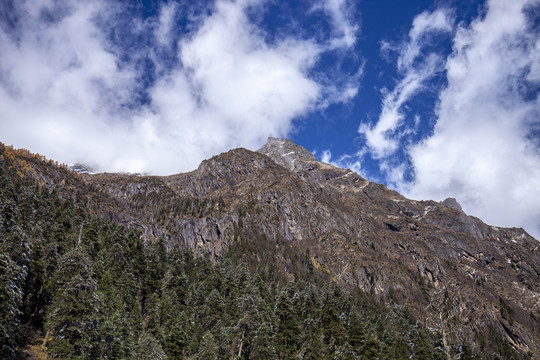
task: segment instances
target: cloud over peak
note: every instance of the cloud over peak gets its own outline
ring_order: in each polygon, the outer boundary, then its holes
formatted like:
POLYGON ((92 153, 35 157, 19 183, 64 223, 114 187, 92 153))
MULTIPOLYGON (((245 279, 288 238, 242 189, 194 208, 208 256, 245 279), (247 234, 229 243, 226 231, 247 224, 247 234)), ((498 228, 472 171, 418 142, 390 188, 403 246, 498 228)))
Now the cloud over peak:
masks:
POLYGON ((481 5, 480 12, 459 8, 460 0, 445 2, 448 7, 404 15, 375 2, 367 4, 344 0, 329 0, 281 2, 258 0, 157 1, 152 7, 139 2, 98 0, 6 0, 0 11, 0 141, 37 152, 63 162, 83 162, 99 170, 168 174, 194 169, 202 159, 234 147, 258 148, 268 136, 289 136, 302 133, 306 140, 316 134, 321 142, 332 138, 336 160, 330 151, 321 151, 324 160, 353 168, 364 176, 385 183, 413 198, 457 198, 468 212, 494 224, 525 227, 538 237, 540 212, 540 44, 539 0, 475 0, 474 7, 481 5), (387 27, 364 14, 366 32, 360 30, 360 11, 364 9, 407 22, 408 30, 402 38, 367 39, 385 32, 387 27), (349 137, 352 148, 340 143, 349 137), (350 132, 359 136, 351 140, 350 132))
MULTIPOLYGON (((335 50, 320 41, 292 36, 278 38, 270 44, 265 39, 265 30, 251 21, 246 11, 266 11, 259 0, 239 1, 218 0, 213 4, 202 4, 206 11, 193 15, 189 7, 173 1, 162 5, 157 15, 144 20, 125 5, 98 0, 89 2, 74 0, 61 3, 45 1, 20 1, 13 5, 14 16, 19 22, 15 27, 6 16, 1 18, 0 47, 0 118, 3 130, 2 141, 33 150, 65 162, 86 162, 100 170, 169 173, 191 170, 204 158, 235 146, 258 147, 269 136, 284 136, 292 130, 294 119, 336 101, 345 101, 355 94, 359 79, 341 84, 321 81, 311 73, 321 54, 335 50), (333 93, 336 99, 322 101, 322 95, 333 93)), ((345 1, 329 1, 327 14, 336 28, 335 38, 347 38, 345 45, 350 46, 356 30, 353 24, 345 21, 345 1)))

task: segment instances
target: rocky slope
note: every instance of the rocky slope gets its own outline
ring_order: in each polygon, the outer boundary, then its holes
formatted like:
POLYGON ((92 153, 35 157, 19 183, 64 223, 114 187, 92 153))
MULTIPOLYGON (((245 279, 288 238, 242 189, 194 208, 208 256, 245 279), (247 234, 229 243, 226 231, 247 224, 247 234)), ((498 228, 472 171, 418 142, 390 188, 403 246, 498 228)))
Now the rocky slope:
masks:
MULTIPOLYGON (((440 329, 451 338, 472 337, 476 334, 500 334, 514 347, 524 353, 540 356, 540 243, 521 229, 490 226, 464 213, 455 199, 447 199, 443 202, 410 200, 382 185, 367 181, 354 172, 319 162, 305 149, 287 140, 271 138, 257 153, 244 149, 235 149, 204 161, 194 172, 164 177, 145 177, 110 174, 85 175, 86 181, 112 196, 118 202, 115 216, 144 230, 148 241, 164 235, 169 245, 180 243, 194 249, 196 253, 219 257, 239 238, 268 242, 274 253, 279 254, 289 247, 308 254, 312 265, 331 279, 348 287, 378 294, 384 298, 407 306, 429 326, 440 329)), ((287 267, 291 263, 279 256, 281 268, 293 279, 294 273, 287 267)))
POLYGON ((86 174, 68 175, 51 171, 36 159, 32 168, 33 175, 44 186, 76 197, 94 211, 105 214, 114 220, 142 230, 147 243, 163 236, 170 247, 181 244, 193 249, 194 253, 214 258, 222 256, 236 244, 243 244, 262 264, 271 256, 285 277, 291 280, 298 276, 295 258, 301 257, 320 278, 339 283, 353 291, 357 289, 379 295, 386 303, 406 306, 423 323, 442 332, 445 345, 458 338, 471 340, 478 346, 505 340, 520 353, 540 359, 540 243, 521 229, 490 226, 464 213, 455 199, 447 199, 443 202, 410 200, 382 185, 367 181, 354 172, 320 162, 305 149, 287 140, 272 138, 257 152, 239 148, 204 160, 193 172, 164 177, 111 174, 86 174))

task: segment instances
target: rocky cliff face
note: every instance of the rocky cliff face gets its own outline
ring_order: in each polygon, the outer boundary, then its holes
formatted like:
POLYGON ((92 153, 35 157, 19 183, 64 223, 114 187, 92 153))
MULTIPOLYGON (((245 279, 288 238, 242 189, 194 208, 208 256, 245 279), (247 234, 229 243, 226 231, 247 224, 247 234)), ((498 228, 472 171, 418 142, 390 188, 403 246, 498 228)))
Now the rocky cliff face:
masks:
POLYGON ((375 293, 390 302, 395 302, 409 307, 418 318, 429 326, 437 328, 449 339, 457 337, 474 339, 476 334, 499 334, 518 350, 540 358, 540 243, 521 229, 509 229, 486 225, 481 221, 464 213, 455 199, 448 199, 442 202, 410 200, 382 185, 367 181, 354 172, 320 162, 305 149, 287 140, 271 138, 257 153, 244 149, 235 149, 202 162, 198 169, 188 173, 163 177, 149 177, 109 174, 83 175, 86 182, 98 193, 108 194, 113 201, 93 205, 118 221, 143 229, 147 242, 164 235, 169 245, 182 244, 191 247, 196 253, 219 257, 236 241, 264 241, 292 280, 294 273, 287 267, 291 264, 281 253, 292 248, 307 256, 315 270, 346 287, 375 293))

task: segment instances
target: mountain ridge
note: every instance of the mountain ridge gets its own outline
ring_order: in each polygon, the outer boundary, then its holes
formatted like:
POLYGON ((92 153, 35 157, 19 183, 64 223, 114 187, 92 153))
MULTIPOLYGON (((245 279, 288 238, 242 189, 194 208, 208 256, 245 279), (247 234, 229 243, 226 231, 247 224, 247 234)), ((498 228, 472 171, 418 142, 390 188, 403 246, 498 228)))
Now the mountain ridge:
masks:
POLYGON ((189 173, 166 177, 165 183, 178 195, 214 203, 223 200, 226 205, 222 208, 212 205, 201 211, 198 218, 175 219, 177 233, 160 233, 174 242, 182 242, 200 254, 209 253, 212 257, 221 256, 234 241, 239 222, 243 224, 246 237, 264 237, 277 244, 275 252, 283 251, 281 242, 290 241, 292 246, 309 249, 314 263, 331 274, 333 279, 352 288, 358 287, 385 296, 396 289, 401 289, 406 304, 420 314, 432 303, 442 287, 457 295, 453 302, 469 304, 470 308, 458 314, 468 326, 458 326, 460 332, 485 327, 486 319, 495 324, 514 347, 525 352, 538 353, 538 322, 528 320, 529 312, 537 312, 539 264, 538 242, 522 229, 509 229, 486 225, 480 219, 466 215, 457 202, 450 199, 439 202, 410 200, 382 185, 370 182, 353 172, 320 162, 305 149, 286 139, 271 138, 257 153, 244 149, 234 149, 206 160, 195 170, 189 173), (481 294, 479 287, 488 288, 516 308, 513 312, 534 330, 528 331, 518 325, 511 326, 494 311, 500 302, 497 296, 481 294), (409 284, 416 275, 427 283, 409 284), (396 270, 396 262, 405 269, 396 270), (477 320, 471 313, 481 313, 477 320))
POLYGON ((294 262, 294 254, 302 254, 316 275, 352 290, 376 294, 384 301, 404 305, 427 326, 439 329, 447 339, 470 338, 493 331, 519 352, 534 357, 540 355, 539 262, 539 243, 522 229, 501 228, 484 224, 481 220, 465 214, 455 199, 447 199, 441 202, 410 200, 382 185, 370 182, 353 172, 320 162, 306 150, 288 140, 271 138, 268 143, 256 152, 240 148, 231 150, 203 161, 195 171, 162 177, 119 174, 76 174, 65 169, 57 170, 26 154, 26 174, 50 189, 79 199, 90 209, 126 226, 141 230, 145 243, 153 243, 162 238, 168 247, 185 246, 198 255, 218 259, 238 245, 250 250, 260 267, 272 255, 285 280, 296 280, 306 271, 294 262))

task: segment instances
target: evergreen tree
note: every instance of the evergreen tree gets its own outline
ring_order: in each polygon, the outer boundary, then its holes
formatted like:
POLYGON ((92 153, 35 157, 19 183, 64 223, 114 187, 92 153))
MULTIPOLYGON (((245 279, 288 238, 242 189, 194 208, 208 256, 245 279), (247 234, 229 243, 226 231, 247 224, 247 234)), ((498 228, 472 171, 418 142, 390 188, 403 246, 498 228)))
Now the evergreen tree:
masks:
POLYGON ((275 343, 274 339, 275 335, 274 328, 272 324, 267 322, 261 322, 258 326, 255 332, 251 345, 250 358, 255 359, 276 359, 278 358, 275 347, 275 343))
POLYGON ((278 292, 275 304, 275 312, 278 322, 278 330, 276 336, 276 349, 281 359, 293 358, 297 349, 300 332, 300 320, 297 311, 297 305, 299 298, 299 292, 295 283, 290 282, 278 292))
POLYGON ((213 334, 208 331, 203 335, 199 351, 197 354, 197 359, 204 360, 215 360, 219 359, 219 347, 217 342, 213 334))
MULTIPOLYGON (((135 352, 134 358, 141 360, 167 360, 168 358, 162 348, 160 343, 156 339, 153 335, 147 332, 142 332, 138 340, 135 352)), ((174 357, 174 359, 181 358, 179 357, 174 357)))
POLYGON ((76 247, 61 258, 58 271, 55 275, 55 281, 58 285, 53 295, 53 302, 48 310, 46 328, 50 330, 55 339, 51 344, 52 351, 66 358, 90 359, 99 355, 98 321, 96 315, 98 314, 100 300, 97 293, 97 283, 94 279, 90 261, 80 247, 76 247))
POLYGON ((129 313, 126 308, 126 304, 122 300, 118 292, 119 287, 114 286, 113 276, 110 271, 106 271, 99 281, 98 288, 98 293, 100 301, 99 313, 97 318, 98 322, 98 326, 97 330, 100 341, 99 348, 99 353, 102 357, 109 358, 125 358, 129 356, 133 353, 134 343, 134 336, 131 324, 129 313))
POLYGON ((23 298, 23 289, 27 271, 25 267, 21 266, 11 259, 9 255, 4 253, 0 253, 0 347, 1 345, 0 354, 4 357, 13 357, 15 354, 14 350, 15 344, 15 338, 18 331, 18 326, 20 323, 21 309, 23 298))

